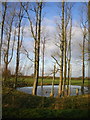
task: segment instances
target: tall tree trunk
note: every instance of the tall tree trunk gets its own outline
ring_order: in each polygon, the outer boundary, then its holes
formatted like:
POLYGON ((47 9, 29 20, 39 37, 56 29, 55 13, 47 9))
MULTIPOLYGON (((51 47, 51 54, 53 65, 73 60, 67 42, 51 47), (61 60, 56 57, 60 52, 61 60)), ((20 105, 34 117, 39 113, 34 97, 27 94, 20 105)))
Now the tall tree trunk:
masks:
MULTIPOLYGON (((88 3, 88 77, 90 81, 90 0, 88 3)), ((89 83, 88 82, 88 84, 89 84, 89 83)), ((89 88, 90 90, 90 87, 89 88)))
POLYGON ((34 78, 36 74, 36 54, 37 52, 36 51, 37 47, 36 49, 37 44, 37 40, 36 39, 34 44, 35 44, 34 48, 35 46, 34 51, 35 52, 34 54, 35 58, 34 56, 34 78))
POLYGON ((37 88, 39 75, 39 60, 40 48, 40 44, 41 30, 41 18, 42 6, 42 2, 40 3, 38 3, 39 11, 38 24, 38 35, 37 48, 36 61, 36 70, 35 81, 34 82, 32 94, 35 95, 37 94, 37 88))
MULTIPOLYGON (((4 83, 7 79, 8 75, 8 66, 11 61, 12 57, 12 55, 9 61, 9 55, 10 43, 11 37, 12 27, 14 16, 13 16, 11 21, 9 33, 7 43, 8 41, 7 45, 7 49, 4 57, 5 67, 5 72, 4 83)), ((7 32, 7 34, 8 34, 8 33, 7 32)))
MULTIPOLYGON (((88 3, 88 81, 89 79, 88 84, 89 86, 90 76, 90 0, 88 3)), ((90 86, 88 90, 89 92, 90 90, 90 86)))
MULTIPOLYGON (((18 35, 17 50, 16 61, 16 70, 15 83, 15 89, 17 86, 17 82, 19 69, 20 56, 20 31, 21 23, 21 19, 19 22, 18 35)), ((20 16, 19 15, 19 17, 20 17, 20 16)))
POLYGON ((68 23, 66 22, 68 21, 67 18, 68 20, 67 15, 67 7, 66 5, 65 16, 65 26, 64 39, 64 73, 63 86, 63 96, 65 91, 66 80, 67 68, 67 63, 66 59, 67 45, 67 27, 68 23))
MULTIPOLYGON (((2 17, 1 30, 1 34, 0 47, 0 78, 2 81, 2 71, 1 60, 2 56, 1 58, 2 54, 2 49, 3 37, 4 25, 5 19, 7 8, 7 2, 3 3, 5 4, 4 7, 5 5, 4 14, 2 17)), ((4 86, 4 81, 2 82, 3 84, 4 86)), ((0 6, 2 4, 1 2, 0 6)))
POLYGON ((6 85, 8 74, 8 62, 6 62, 5 65, 5 72, 4 81, 4 85, 6 85))
POLYGON ((53 97, 54 95, 54 87, 55 75, 56 66, 54 65, 53 77, 52 84, 51 92, 50 97, 53 97))
POLYGON ((21 1, 20 8, 18 15, 18 21, 19 19, 18 24, 18 38, 17 45, 16 58, 16 65, 15 78, 15 85, 14 86, 16 89, 17 85, 18 75, 19 71, 20 57, 20 49, 22 45, 23 35, 23 27, 22 30, 22 37, 20 37, 21 35, 21 30, 20 30, 23 17, 23 11, 22 7, 22 3, 21 1))
POLYGON ((4 32, 3 28, 4 30, 4 25, 6 13, 7 7, 7 3, 5 1, 4 5, 5 3, 4 7, 5 5, 4 14, 2 17, 2 21, 1 34, 0 47, 0 69, 1 67, 1 52, 3 39, 3 30, 4 32))
POLYGON ((61 58, 60 63, 61 61, 60 74, 60 81, 59 85, 58 96, 61 96, 62 92, 63 78, 63 58, 64 44, 64 0, 62 2, 62 35, 61 48, 61 58))
POLYGON ((66 55, 67 46, 66 39, 67 35, 66 37, 66 26, 65 29, 65 34, 64 47, 64 73, 63 86, 63 96, 64 94, 66 82, 66 76, 67 68, 66 55))
POLYGON ((38 27, 38 6, 36 9, 36 33, 34 41, 35 39, 35 51, 34 56, 35 54, 34 63, 34 78, 36 74, 36 62, 37 50, 37 41, 38 37, 37 39, 38 27))
POLYGON ((84 85, 85 73, 85 67, 84 60, 85 62, 84 52, 85 46, 85 42, 86 34, 85 36, 86 32, 86 28, 84 28, 84 34, 83 39, 83 43, 82 56, 82 83, 81 90, 84 95, 84 85))
POLYGON ((70 69, 71 56, 71 42, 72 30, 72 17, 70 20, 70 34, 69 39, 68 52, 68 78, 67 91, 67 95, 69 95, 69 91, 70 87, 69 88, 70 83, 69 85, 70 81, 70 73, 71 67, 70 69))
POLYGON ((67 95, 69 95, 69 88, 70 76, 70 58, 68 61, 68 77, 67 90, 67 95))
POLYGON ((43 44, 43 48, 42 55, 43 53, 42 58, 42 75, 41 86, 41 90, 43 94, 43 85, 44 73, 44 59, 45 47, 45 40, 44 40, 43 44))

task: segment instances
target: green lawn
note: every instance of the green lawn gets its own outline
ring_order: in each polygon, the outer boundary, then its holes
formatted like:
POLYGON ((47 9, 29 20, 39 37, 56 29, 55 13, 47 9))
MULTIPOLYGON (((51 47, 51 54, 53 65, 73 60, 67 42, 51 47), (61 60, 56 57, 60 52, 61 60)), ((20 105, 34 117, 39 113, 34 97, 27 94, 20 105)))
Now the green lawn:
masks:
POLYGON ((2 110, 2 117, 5 118, 85 118, 83 119, 88 118, 88 109, 90 109, 90 95, 71 96, 69 97, 60 98, 42 97, 38 96, 34 96, 18 91, 11 88, 5 87, 3 87, 2 102, 3 109, 2 110))

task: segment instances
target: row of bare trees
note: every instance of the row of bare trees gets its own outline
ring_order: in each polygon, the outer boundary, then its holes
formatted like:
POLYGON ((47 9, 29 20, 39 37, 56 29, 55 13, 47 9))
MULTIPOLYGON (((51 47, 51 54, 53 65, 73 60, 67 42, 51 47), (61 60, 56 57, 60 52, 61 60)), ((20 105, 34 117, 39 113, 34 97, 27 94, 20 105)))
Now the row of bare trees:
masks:
POLYGON ((58 42, 55 44, 59 47, 59 51, 58 56, 60 60, 60 62, 58 62, 57 58, 54 57, 56 56, 52 56, 53 58, 59 66, 60 76, 59 88, 58 92, 58 96, 64 95, 65 93, 66 79, 68 75, 67 89, 69 94, 69 92, 70 74, 70 69, 71 63, 70 65, 71 57, 71 47, 72 31, 72 12, 73 4, 71 3, 67 3, 63 1, 61 6, 61 4, 60 3, 59 8, 62 12, 61 12, 59 21, 57 22, 58 36, 59 42, 58 42), (61 22, 61 23, 59 22, 60 20, 61 22), (67 71, 68 69, 68 73, 67 71))
POLYGON ((90 2, 90 0, 88 3, 84 3, 82 8, 81 9, 81 13, 80 26, 82 31, 82 35, 83 37, 81 49, 82 51, 82 84, 81 89, 82 93, 84 93, 84 89, 85 75, 85 68, 86 70, 85 65, 85 61, 89 61, 89 57, 90 56, 86 57, 87 53, 89 56, 89 47, 87 47, 90 45, 90 44, 89 40, 90 42, 89 34, 90 36, 89 27, 89 23, 90 17, 89 16, 90 12, 89 14, 90 4, 89 6, 90 2), (88 46, 87 45, 88 44, 88 46))
MULTIPOLYGON (((28 55, 28 51, 24 48, 22 44, 23 40, 23 36, 24 26, 22 26, 23 19, 28 19, 30 24, 30 33, 31 33, 34 40, 35 45, 34 46, 34 51, 35 57, 33 61, 34 63, 34 77, 35 77, 33 89, 33 95, 36 94, 38 82, 39 74, 39 64, 40 50, 40 46, 41 30, 42 12, 42 8, 44 7, 44 3, 40 2, 35 2, 37 3, 16 3, 16 6, 15 4, 14 8, 7 3, 3 3, 3 14, 2 24, 1 37, 0 50, 1 48, 3 49, 2 52, 4 57, 2 57, 2 59, 4 58, 4 65, 5 63, 4 72, 4 81, 6 81, 8 76, 8 68, 9 64, 11 61, 13 57, 13 54, 16 50, 16 63, 15 78, 15 82, 14 87, 18 86, 17 85, 17 81, 19 72, 20 59, 21 47, 24 49, 27 54, 28 58, 32 61, 32 59, 30 59, 28 55), (33 19, 31 18, 31 14, 35 14, 35 21, 33 24, 33 19), (6 39, 7 40, 3 40, 3 36, 4 34, 4 39, 6 39), (17 48, 14 50, 15 46, 17 48), (13 33, 13 29, 14 31, 14 36, 13 33), (3 43, 3 48, 2 46, 3 43), (4 25, 5 23, 5 27, 4 25), (11 49, 12 46, 12 50, 11 49), (11 57, 10 55, 11 53, 11 57), (12 45, 11 44, 12 42, 12 45)), ((43 44, 43 51, 45 47, 44 46, 45 43, 44 43, 43 44)), ((0 61, 1 59, 1 53, 0 54, 0 61)), ((0 62, 1 64, 1 60, 0 62)), ((44 41, 45 42, 45 39, 44 41)), ((1 49, 0 51, 1 52, 1 49)), ((44 52, 43 53, 44 55, 44 52)))
MULTIPOLYGON (((42 83, 41 81, 42 91, 43 89, 43 80, 44 74, 45 54, 45 46, 47 38, 44 34, 42 38, 42 12, 45 5, 45 3, 43 2, 36 2, 30 3, 26 2, 16 3, 12 7, 10 3, 6 2, 2 4, 3 11, 2 14, 1 33, 0 50, 0 68, 2 64, 5 66, 4 69, 4 83, 6 82, 8 78, 8 75, 9 65, 15 53, 16 64, 15 65, 15 79, 14 86, 16 89, 18 79, 20 63, 21 50, 23 50, 25 54, 34 65, 34 80, 32 94, 35 95, 37 94, 37 89, 39 76, 40 60, 40 53, 41 39, 43 39, 42 42, 42 48, 43 46, 42 53, 42 83), (34 41, 34 59, 31 59, 29 55, 29 51, 25 48, 23 44, 24 36, 24 21, 27 20, 29 21, 30 33, 34 41), (3 62, 1 63, 1 58, 3 62)), ((59 68, 57 69, 55 65, 54 68, 52 84, 52 88, 51 95, 52 97, 54 94, 54 86, 55 74, 58 70, 60 73, 60 77, 58 95, 59 97, 66 94, 66 91, 69 96, 70 87, 71 67, 71 51, 72 31, 72 19, 73 21, 72 14, 73 3, 68 3, 63 0, 61 4, 60 2, 59 8, 60 14, 59 19, 56 24, 57 24, 57 28, 58 30, 57 34, 58 42, 55 44, 58 46, 59 50, 58 56, 59 60, 57 60, 56 56, 52 55, 52 57, 55 61, 57 65, 59 68), (67 92, 66 89, 66 84, 67 86, 67 92)), ((82 69, 82 91, 84 87, 85 71, 85 41, 87 38, 87 30, 89 31, 88 38, 88 44, 90 41, 89 42, 90 36, 90 30, 88 29, 90 25, 90 17, 89 13, 90 9, 90 3, 88 3, 88 16, 86 21, 84 20, 83 22, 83 16, 82 18, 81 25, 83 33, 83 37, 82 56, 82 64, 83 62, 82 69), (87 25, 88 22, 88 27, 87 25)))
MULTIPOLYGON (((9 65, 13 57, 14 52, 15 54, 15 49, 17 54, 16 57, 16 70, 15 74, 16 78, 16 82, 17 82, 17 78, 19 69, 20 55, 20 49, 22 44, 23 36, 23 27, 21 28, 23 16, 24 16, 23 12, 24 12, 21 6, 19 6, 21 5, 16 3, 12 8, 11 4, 10 4, 6 2, 4 3, 2 3, 2 10, 3 8, 2 15, 2 19, 3 17, 2 21, 1 26, 2 24, 1 31, 1 39, 0 50, 1 48, 0 53, 1 51, 0 56, 1 57, 1 55, 3 60, 4 58, 4 63, 1 64, 4 64, 4 81, 6 82, 8 78, 9 65), (17 8, 17 5, 19 7, 17 8), (20 10, 16 10, 18 9, 19 9, 20 10), (16 46, 16 50, 15 48, 16 46)), ((1 61, 1 58, 0 59, 1 61)))
POLYGON ((27 14, 30 25, 30 27, 31 31, 30 31, 32 34, 32 36, 34 40, 34 52, 35 56, 34 61, 34 78, 35 80, 34 81, 32 94, 35 95, 37 93, 37 89, 39 74, 39 64, 40 50, 40 43, 41 39, 40 41, 41 37, 41 28, 42 14, 42 9, 44 5, 43 4, 45 3, 40 2, 36 2, 35 5, 34 3, 32 8, 29 8, 28 4, 22 4, 21 2, 21 5, 24 9, 27 14), (32 22, 31 17, 28 11, 28 8, 35 13, 35 30, 33 26, 33 20, 32 22))
MULTIPOLYGON (((60 80, 59 85, 58 96, 62 96, 62 95, 64 96, 65 94, 69 95, 70 93, 70 81, 71 77, 70 79, 71 73, 71 48, 72 32, 72 9, 74 4, 70 3, 67 3, 63 0, 62 5, 58 7, 60 8, 61 6, 61 11, 62 11, 60 15, 61 24, 59 21, 57 24, 58 30, 59 28, 58 34, 60 41, 58 44, 56 44, 59 48, 60 49, 60 53, 58 54, 60 59, 60 64, 58 61, 55 57, 56 56, 52 56, 53 58, 59 66, 60 68, 60 80), (67 79, 67 87, 66 84, 66 77, 67 79), (67 89, 65 87, 66 85, 67 89)), ((83 8, 84 9, 80 8, 81 12, 80 20, 81 18, 80 25, 82 30, 83 38, 81 47, 82 51, 82 84, 81 89, 82 93, 84 93, 84 89, 85 73, 85 61, 86 59, 85 54, 88 53, 89 55, 89 50, 87 53, 86 50, 86 46, 85 41, 87 40, 89 45, 89 39, 87 39, 87 36, 89 32, 88 33, 89 27, 88 25, 89 21, 89 16, 88 18, 89 13, 90 12, 88 12, 90 8, 89 3, 83 3, 83 8)))
POLYGON ((12 42, 12 50, 10 46, 11 46, 11 39, 12 35, 11 37, 12 33, 12 29, 14 28, 12 28, 15 16, 15 11, 14 10, 16 9, 11 10, 13 11, 9 10, 8 12, 8 9, 10 9, 7 3, 3 3, 3 9, 4 9, 2 22, 2 26, 1 30, 2 28, 1 32, 2 30, 1 35, 1 48, 3 44, 3 57, 5 66, 4 71, 5 75, 4 73, 4 81, 6 81, 8 74, 8 69, 9 63, 11 62, 13 55, 13 53, 15 38, 12 42), (9 18, 9 22, 8 20, 9 18))

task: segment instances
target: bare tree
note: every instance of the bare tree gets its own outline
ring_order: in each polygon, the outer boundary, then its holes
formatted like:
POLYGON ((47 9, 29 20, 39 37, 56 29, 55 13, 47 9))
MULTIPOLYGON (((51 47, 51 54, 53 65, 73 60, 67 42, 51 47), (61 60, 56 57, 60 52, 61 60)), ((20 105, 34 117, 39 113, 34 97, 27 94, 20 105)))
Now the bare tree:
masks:
POLYGON ((3 38, 4 26, 5 20, 7 9, 7 2, 1 4, 5 5, 4 6, 4 11, 2 15, 2 19, 1 28, 1 34, 0 47, 0 68, 1 66, 1 54, 2 46, 3 38))
POLYGON ((82 31, 83 37, 83 41, 81 46, 80 44, 82 51, 82 83, 81 90, 83 94, 84 92, 84 88, 85 74, 85 47, 86 41, 85 43, 87 36, 87 24, 88 20, 87 15, 87 4, 84 3, 82 7, 84 8, 82 9, 81 7, 81 14, 80 19, 81 17, 80 22, 80 26, 82 31), (85 17, 85 15, 86 15, 86 16, 85 17))
POLYGON ((20 39, 21 37, 21 32, 20 28, 21 28, 22 21, 24 14, 24 12, 20 3, 19 9, 19 13, 17 13, 18 19, 18 37, 17 44, 17 48, 16 52, 17 50, 16 57, 16 73, 15 76, 16 76, 15 80, 16 78, 15 83, 15 88, 17 86, 17 82, 19 69, 20 57, 20 49, 22 45, 23 35, 23 27, 22 30, 22 39, 20 39))
POLYGON ((67 5, 65 8, 66 8, 65 11, 66 15, 65 13, 65 21, 64 19, 65 23, 65 26, 64 31, 65 29, 64 34, 64 73, 63 86, 63 96, 64 94, 65 86, 66 82, 66 78, 67 66, 66 56, 67 48, 67 28, 68 24, 67 21, 68 23, 67 14, 67 7, 66 9, 67 5))
POLYGON ((70 73, 71 69, 70 65, 71 67, 70 61, 71 63, 71 45, 72 33, 72 17, 70 17, 70 30, 69 35, 68 48, 68 57, 67 55, 68 59, 67 57, 68 61, 68 73, 67 78, 68 76, 67 80, 68 78, 67 89, 67 95, 69 95, 70 87, 69 88, 70 82, 70 73))
POLYGON ((39 74, 39 62, 40 48, 40 44, 41 30, 41 22, 42 8, 42 2, 38 3, 37 3, 39 8, 38 17, 38 31, 37 35, 38 33, 37 45, 37 49, 36 54, 37 52, 36 57, 36 73, 34 82, 32 94, 35 95, 36 95, 37 91, 38 80, 39 74))
POLYGON ((44 73, 45 69, 45 52, 46 44, 49 39, 49 35, 47 29, 46 31, 45 27, 42 27, 41 36, 41 50, 42 64, 42 78, 41 83, 42 95, 43 93, 43 83, 45 72, 44 73))
MULTIPOLYGON (((35 78, 36 70, 36 57, 37 45, 38 33, 37 35, 38 31, 38 16, 39 8, 36 2, 34 6, 33 4, 33 9, 31 6, 32 6, 30 3, 22 4, 21 2, 21 5, 25 11, 27 15, 27 17, 29 21, 30 25, 30 30, 32 31, 30 31, 34 40, 34 57, 35 55, 34 60, 34 76, 35 78), (30 15, 28 10, 33 11, 31 12, 35 13, 35 21, 36 19, 35 24, 35 31, 34 29, 33 22, 31 18, 32 18, 30 15)), ((30 57, 29 56, 29 58, 30 58, 30 57)))
POLYGON ((86 33, 87 35, 86 30, 86 26, 84 26, 83 37, 83 41, 82 54, 82 64, 83 62, 82 67, 82 86, 81 89, 83 93, 84 90, 84 86, 85 74, 85 45, 86 33))
POLYGON ((43 85, 44 73, 44 63, 45 59, 44 61, 45 53, 45 48, 46 38, 44 36, 44 40, 42 42, 42 75, 41 88, 43 92, 43 85))
MULTIPOLYGON (((67 70, 67 66, 68 58, 67 60, 68 51, 67 53, 68 49, 68 44, 67 44, 69 40, 69 36, 68 38, 69 34, 68 36, 69 32, 68 33, 70 26, 71 23, 70 22, 71 13, 73 5, 72 3, 67 3, 63 1, 62 4, 62 13, 61 13, 62 15, 60 16, 61 20, 62 23, 61 23, 57 21, 57 23, 59 42, 55 45, 58 46, 60 53, 56 55, 58 55, 60 59, 60 62, 58 62, 58 61, 53 55, 54 60, 56 61, 60 68, 60 81, 59 86, 58 95, 61 96, 60 94, 64 95, 66 82, 67 70)), ((59 8, 61 8, 60 6, 59 4, 59 8)))
POLYGON ((63 0, 62 2, 62 34, 61 47, 60 45, 61 49, 60 47, 61 51, 61 58, 60 63, 61 61, 60 72, 60 80, 59 85, 58 96, 61 96, 62 92, 63 78, 63 61, 64 47, 64 4, 65 4, 63 0))
POLYGON ((32 94, 35 95, 37 91, 37 87, 39 74, 39 60, 40 48, 40 44, 41 30, 41 18, 43 3, 41 2, 35 2, 37 3, 29 4, 21 4, 27 15, 27 17, 29 21, 30 25, 30 30, 32 31, 30 31, 32 35, 32 37, 33 37, 35 42, 34 43, 34 52, 35 56, 34 61, 34 76, 35 78, 33 88, 32 94), (34 21, 35 21, 33 25, 33 23, 30 15, 28 10, 32 11, 35 15, 35 17, 34 21), (34 26, 35 24, 35 28, 34 26))
POLYGON ((5 72, 5 76, 4 80, 5 82, 8 76, 8 66, 11 61, 13 56, 14 45, 15 39, 13 42, 12 49, 11 58, 9 55, 10 47, 11 37, 12 27, 14 20, 15 15, 15 11, 14 11, 10 13, 12 16, 9 20, 8 22, 7 20, 6 28, 6 32, 5 30, 7 39, 6 51, 5 49, 4 53, 4 57, 5 69, 4 68, 5 72))

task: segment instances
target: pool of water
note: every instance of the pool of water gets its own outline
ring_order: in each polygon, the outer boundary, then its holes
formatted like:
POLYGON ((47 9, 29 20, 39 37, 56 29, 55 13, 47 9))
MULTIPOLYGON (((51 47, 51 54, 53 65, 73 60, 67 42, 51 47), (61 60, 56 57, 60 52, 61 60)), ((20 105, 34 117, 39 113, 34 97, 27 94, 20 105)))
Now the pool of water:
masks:
MULTIPOLYGON (((44 85, 43 88, 43 92, 40 85, 39 87, 38 85, 37 90, 37 96, 42 96, 42 92, 43 94, 43 96, 48 97, 50 96, 52 86, 50 85, 44 85)), ((81 90, 81 86, 79 86, 71 85, 70 88, 70 96, 75 96, 76 94, 76 89, 78 89, 78 95, 81 95, 82 94, 81 90)), ((34 87, 19 87, 21 88, 17 88, 17 90, 30 94, 32 94, 32 88, 34 87)), ((58 94, 58 85, 54 85, 54 96, 55 98, 58 94)), ((84 94, 90 93, 90 89, 89 91, 88 87, 84 87, 84 94)))

